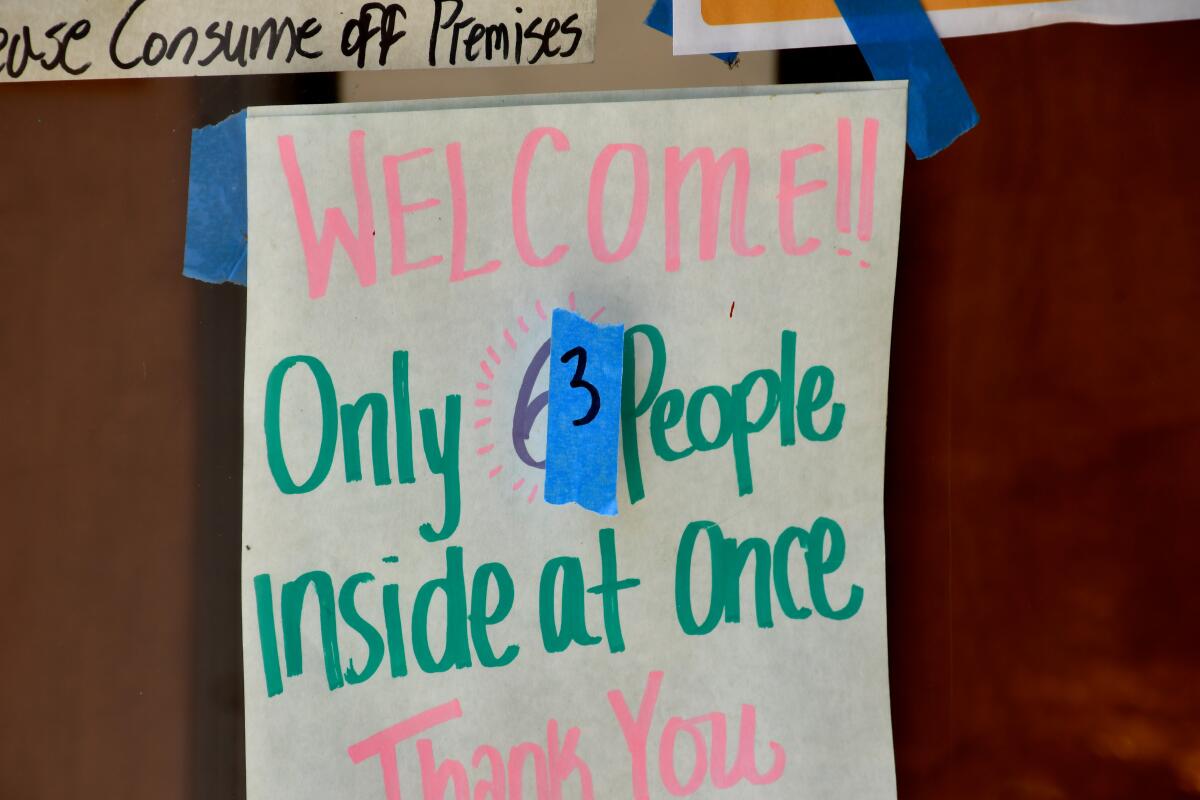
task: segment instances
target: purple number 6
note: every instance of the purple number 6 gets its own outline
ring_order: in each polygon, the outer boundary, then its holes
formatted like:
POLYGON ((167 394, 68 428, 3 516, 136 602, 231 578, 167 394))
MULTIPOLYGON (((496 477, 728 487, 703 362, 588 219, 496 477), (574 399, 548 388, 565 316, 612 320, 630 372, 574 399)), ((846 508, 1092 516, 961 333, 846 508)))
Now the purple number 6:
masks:
POLYGON ((539 469, 545 469, 545 460, 538 460, 532 457, 528 450, 527 443, 532 428, 538 416, 548 405, 548 391, 543 391, 531 398, 536 380, 550 358, 551 342, 548 338, 533 357, 523 377, 514 409, 512 429, 512 442, 514 450, 520 460, 528 466, 539 469))

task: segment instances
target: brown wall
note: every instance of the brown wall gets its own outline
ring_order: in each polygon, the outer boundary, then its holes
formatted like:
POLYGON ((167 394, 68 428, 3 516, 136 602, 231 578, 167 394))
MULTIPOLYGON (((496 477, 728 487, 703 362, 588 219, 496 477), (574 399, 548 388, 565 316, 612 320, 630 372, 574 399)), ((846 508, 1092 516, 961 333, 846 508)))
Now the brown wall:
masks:
MULTIPOLYGON (((1108 29, 1076 25, 948 42, 948 48, 983 116, 979 128, 932 161, 908 163, 895 320, 886 485, 893 710, 902 798, 1163 798, 1200 795, 1200 591, 1194 576, 1200 560, 1200 355, 1200 160, 1190 148, 1200 127, 1200 76, 1192 53, 1200 23, 1108 29)), ((116 797, 137 799, 237 797, 241 791, 238 589, 241 353, 244 295, 235 287, 208 287, 180 278, 189 128, 249 103, 328 97, 328 80, 177 80, 0 86, 0 276, 0 418, 5 424, 0 465, 0 796, 7 798, 116 797)), ((783 62, 788 79, 857 79, 863 66, 851 49, 798 53, 783 62)))

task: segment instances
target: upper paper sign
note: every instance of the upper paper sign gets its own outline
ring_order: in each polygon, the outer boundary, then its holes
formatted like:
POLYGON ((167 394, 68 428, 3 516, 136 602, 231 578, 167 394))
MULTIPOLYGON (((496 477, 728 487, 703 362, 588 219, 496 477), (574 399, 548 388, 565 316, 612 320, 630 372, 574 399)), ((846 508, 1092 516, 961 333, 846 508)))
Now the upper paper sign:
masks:
MULTIPOLYGON (((693 54, 724 50, 740 51, 854 44, 853 39, 835 0, 674 0, 673 53, 693 54)), ((922 0, 937 33, 943 38, 1001 32, 1065 22, 1087 22, 1109 24, 1129 24, 1200 17, 1200 3, 1196 0, 950 0, 922 0)), ((889 3, 880 2, 881 13, 888 9, 889 3)))
POLYGON ((333 0, 208 0, 202 3, 173 0, 6 0, 0 7, 0 82, 49 80, 358 70, 363 69, 520 65, 592 62, 596 0, 432 0, 388 2, 333 0))
POLYGON ((273 798, 540 798, 894 798, 895 792, 888 690, 882 486, 889 351, 905 137, 905 86, 895 83, 840 87, 551 97, 312 109, 251 110, 248 121, 249 251, 242 572, 248 798, 273 798), (619 423, 619 436, 573 436, 579 475, 601 477, 618 462, 616 516, 545 502, 547 420, 558 414, 568 428, 619 423), (614 447, 616 456, 577 449, 614 447))

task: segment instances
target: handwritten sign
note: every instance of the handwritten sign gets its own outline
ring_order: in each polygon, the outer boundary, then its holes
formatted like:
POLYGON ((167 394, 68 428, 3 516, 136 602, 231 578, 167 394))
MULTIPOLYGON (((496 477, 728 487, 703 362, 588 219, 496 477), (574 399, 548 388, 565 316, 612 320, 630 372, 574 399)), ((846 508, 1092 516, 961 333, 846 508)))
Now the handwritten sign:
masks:
POLYGON ((213 0, 201 3, 156 0, 11 0, 0 6, 0 81, 24 81, 251 73, 331 71, 395 68, 522 65, 591 62, 592 58, 596 0, 437 0, 389 2, 333 0, 213 0))
POLYGON ((875 83, 808 92, 783 88, 417 103, 344 110, 251 109, 248 120, 249 268, 245 410, 243 600, 248 794, 249 798, 764 798, 895 797, 887 671, 882 482, 889 351, 905 130, 904 85, 875 83), (554 411, 583 430, 615 412, 619 426, 617 515, 546 502, 546 455, 556 368, 570 399, 554 411), (619 384, 608 354, 613 333, 622 337, 619 384), (593 334, 569 325, 580 318, 602 326, 593 334))

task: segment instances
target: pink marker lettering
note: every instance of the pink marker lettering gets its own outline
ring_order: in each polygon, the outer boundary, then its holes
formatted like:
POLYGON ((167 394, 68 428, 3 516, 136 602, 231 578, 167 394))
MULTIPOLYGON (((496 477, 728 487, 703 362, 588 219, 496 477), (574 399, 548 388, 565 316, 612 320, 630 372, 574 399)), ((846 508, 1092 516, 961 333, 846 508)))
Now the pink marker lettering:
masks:
POLYGON ((560 152, 569 151, 570 147, 567 137, 560 130, 550 127, 535 128, 526 136, 517 156, 512 191, 512 221, 514 237, 518 252, 526 264, 535 267, 544 267, 552 265, 562 259, 569 249, 565 244, 556 245, 545 258, 536 255, 529 236, 527 216, 527 192, 529 173, 537 147, 543 137, 549 137, 555 149, 560 152))
POLYGON ((594 163, 589 186, 587 220, 590 245, 595 258, 602 263, 613 263, 628 257, 639 243, 647 214, 649 195, 649 169, 646 151, 641 146, 634 144, 610 144, 603 149, 594 163), (604 236, 604 201, 609 169, 616 156, 622 152, 628 152, 632 158, 634 183, 632 204, 630 216, 624 236, 616 251, 609 251, 604 236))
POLYGON ((453 222, 452 227, 451 281, 455 282, 496 271, 500 266, 500 262, 496 260, 487 261, 483 266, 469 271, 465 266, 468 235, 467 196, 462 164, 461 143, 453 142, 446 146, 446 159, 451 188, 453 222))
POLYGON ((424 800, 445 800, 445 793, 450 784, 454 786, 454 800, 470 800, 470 787, 464 764, 449 757, 439 765, 436 761, 431 740, 427 739, 419 739, 416 744, 420 766, 421 780, 424 800))
MULTIPOLYGON (((759 771, 756 762, 756 708, 745 704, 741 708, 738 748, 732 766, 728 765, 728 721, 725 713, 713 712, 690 718, 672 715, 659 735, 657 767, 660 784, 673 796, 689 796, 699 792, 709 777, 715 790, 728 789, 743 781, 757 786, 777 782, 784 773, 786 757, 782 746, 772 740, 767 743, 774 757, 766 774, 759 771), (684 780, 677 770, 674 758, 681 739, 691 745, 691 770, 684 780), (711 725, 711 740, 707 739, 704 723, 711 725)), ((663 672, 651 672, 636 720, 632 717, 621 691, 608 692, 608 698, 625 739, 631 758, 633 800, 648 800, 647 745, 651 732, 651 726, 663 678, 663 672)))
POLYGON ((710 147, 696 148, 681 158, 679 147, 668 147, 666 151, 664 213, 666 240, 666 268, 668 272, 678 271, 680 264, 680 190, 694 163, 700 162, 701 177, 700 259, 705 261, 715 259, 719 232, 719 216, 723 186, 730 167, 735 167, 733 198, 730 216, 730 239, 734 252, 743 256, 758 256, 766 251, 763 245, 747 246, 745 236, 745 222, 750 173, 749 157, 745 148, 732 148, 716 160, 710 147))
POLYGON ((387 800, 402 800, 396 756, 396 745, 431 728, 462 716, 461 706, 457 699, 425 711, 382 730, 348 747, 347 752, 353 763, 358 764, 374 755, 379 758, 387 800))
POLYGON ((643 697, 635 721, 631 715, 623 693, 618 690, 610 691, 607 696, 625 739, 632 761, 632 783, 634 800, 648 800, 649 796, 647 781, 647 746, 653 714, 664 675, 663 671, 654 671, 649 674, 643 697))
POLYGON ((849 233, 851 229, 850 214, 851 198, 852 158, 852 135, 851 122, 847 117, 838 118, 837 177, 836 202, 836 221, 838 230, 844 233, 849 233))
POLYGON ((804 255, 812 252, 821 244, 817 237, 809 237, 802 243, 798 244, 795 237, 794 222, 794 201, 800 197, 826 188, 827 182, 823 180, 812 180, 798 186, 795 185, 796 161, 807 156, 822 152, 825 148, 818 144, 811 144, 800 148, 782 151, 780 155, 780 174, 778 198, 778 226, 782 249, 789 255, 804 255))
POLYGON ((326 208, 321 236, 317 236, 305 183, 297 159, 293 137, 289 135, 280 136, 277 141, 282 168, 288 185, 308 272, 309 295, 313 300, 322 297, 327 289, 335 241, 341 241, 363 287, 373 285, 376 280, 376 260, 374 246, 375 230, 371 197, 366 172, 364 149, 365 131, 357 130, 349 134, 349 161, 358 217, 358 235, 353 234, 341 208, 326 208))
POLYGON ((429 155, 433 152, 433 148, 422 148, 398 156, 392 155, 383 157, 383 166, 390 227, 392 260, 392 274, 397 275, 410 271, 435 266, 443 261, 443 257, 438 255, 431 256, 417 263, 409 263, 407 256, 404 215, 439 205, 441 201, 436 198, 430 198, 416 203, 406 204, 402 201, 399 177, 399 167, 400 163, 429 155))
POLYGON ((857 234, 860 241, 868 241, 872 236, 875 181, 877 162, 877 147, 879 127, 879 119, 867 118, 864 123, 863 146, 859 201, 859 214, 857 234))
POLYGON ((725 714, 715 712, 696 718, 693 722, 709 721, 712 726, 712 752, 711 767, 713 785, 719 789, 729 788, 743 779, 754 785, 765 785, 777 781, 783 774, 786 764, 786 755, 781 745, 773 741, 767 743, 773 755, 772 766, 765 775, 758 771, 755 756, 756 721, 756 707, 744 703, 741 708, 741 716, 737 754, 732 769, 726 770, 727 736, 727 722, 725 714))
POLYGON ((664 786, 673 796, 685 796, 694 793, 703 785, 708 767, 704 735, 692 721, 677 717, 673 717, 667 722, 660 740, 659 757, 659 768, 664 786), (677 737, 681 730, 686 732, 692 739, 694 764, 692 773, 686 784, 681 785, 674 764, 674 754, 677 737))
POLYGON ((480 781, 475 784, 475 800, 484 800, 489 797, 493 800, 505 800, 505 765, 502 757, 498 749, 490 745, 480 745, 472 756, 472 766, 477 769, 485 757, 489 761, 491 781, 487 783, 480 781))
POLYGON ((550 720, 547 724, 548 767, 550 783, 550 800, 563 800, 562 786, 574 772, 578 772, 581 789, 579 796, 582 800, 593 800, 594 795, 591 772, 586 762, 575 752, 582 732, 575 726, 568 729, 566 738, 560 747, 558 737, 558 724, 556 720, 550 720))
POLYGON ((523 768, 528 757, 533 759, 537 799, 546 798, 549 794, 549 777, 546 754, 542 749, 533 743, 525 742, 514 746, 510 751, 508 765, 509 787, 509 800, 522 800, 523 794, 523 768))

